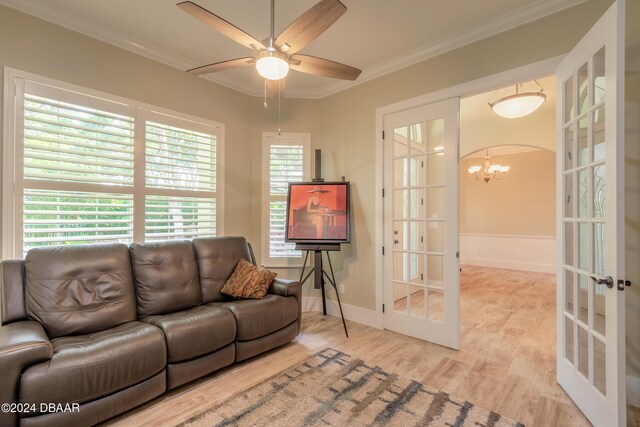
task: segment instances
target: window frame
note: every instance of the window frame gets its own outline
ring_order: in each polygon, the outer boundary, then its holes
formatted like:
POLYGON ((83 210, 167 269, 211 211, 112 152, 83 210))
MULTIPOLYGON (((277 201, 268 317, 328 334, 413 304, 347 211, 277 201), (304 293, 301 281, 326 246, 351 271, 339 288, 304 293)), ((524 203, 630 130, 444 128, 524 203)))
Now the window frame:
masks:
MULTIPOLYGON (((97 191, 130 194, 133 198, 133 242, 142 243, 145 238, 145 196, 160 193, 165 194, 169 192, 145 187, 145 148, 147 121, 209 134, 216 136, 216 189, 213 193, 216 201, 216 235, 224 235, 224 149, 225 129, 224 124, 159 107, 107 93, 4 66, 3 132, 2 157, 2 221, 1 226, 2 234, 1 259, 21 258, 23 245, 23 202, 24 183, 23 172, 24 150, 24 131, 20 123, 24 123, 24 111, 25 89, 35 89, 36 95, 74 104, 125 115, 133 117, 134 129, 133 184, 129 186, 110 186, 97 191)), ((53 186, 55 190, 66 189, 73 191, 97 189, 97 184, 68 183, 62 182, 53 186)), ((38 186, 46 189, 48 181, 44 180, 38 186)), ((189 193, 191 197, 199 197, 198 191, 189 193)), ((170 195, 176 195, 187 190, 179 190, 170 195)))
MULTIPOLYGON (((271 200, 270 189, 270 149, 272 145, 302 145, 303 149, 303 174, 302 181, 306 182, 310 181, 311 169, 311 133, 305 133, 263 132, 262 141, 262 169, 261 226, 261 265, 266 267, 275 268, 297 268, 301 267, 303 262, 302 253, 298 256, 292 257, 270 257, 270 235, 269 231, 270 223, 270 204, 271 200)), ((286 202, 288 196, 285 195, 281 197, 286 202)))

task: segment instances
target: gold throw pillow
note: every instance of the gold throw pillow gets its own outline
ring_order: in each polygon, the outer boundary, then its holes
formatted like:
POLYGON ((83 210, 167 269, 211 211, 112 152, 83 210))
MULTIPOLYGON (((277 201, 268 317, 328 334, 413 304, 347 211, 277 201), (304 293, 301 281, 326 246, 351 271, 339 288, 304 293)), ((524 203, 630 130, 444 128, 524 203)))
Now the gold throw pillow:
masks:
POLYGON ((237 264, 233 272, 221 290, 222 293, 231 296, 241 298, 261 299, 265 296, 270 285, 277 274, 266 269, 254 265, 244 259, 240 259, 237 264))

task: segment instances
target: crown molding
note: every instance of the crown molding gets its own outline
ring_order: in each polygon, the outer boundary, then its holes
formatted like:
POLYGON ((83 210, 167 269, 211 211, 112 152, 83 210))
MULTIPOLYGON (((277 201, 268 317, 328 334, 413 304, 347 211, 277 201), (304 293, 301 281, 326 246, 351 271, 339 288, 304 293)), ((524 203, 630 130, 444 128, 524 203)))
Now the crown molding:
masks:
POLYGON ((309 95, 314 98, 323 98, 355 86, 391 73, 445 53, 498 34, 580 4, 588 0, 567 0, 560 2, 544 1, 535 3, 508 14, 503 15, 459 33, 409 52, 364 70, 356 82, 337 81, 325 89, 309 95))
MULTIPOLYGON (((541 0, 510 13, 502 15, 484 23, 378 64, 364 70, 356 82, 336 81, 319 90, 297 90, 289 87, 286 97, 295 98, 321 99, 439 55, 536 20, 582 3, 588 0, 541 0)), ((109 27, 86 21, 74 20, 62 12, 41 7, 47 2, 25 2, 21 0, 0 0, 1 4, 132 52, 181 70, 193 68, 199 65, 177 54, 158 47, 149 42, 135 39, 119 34, 109 27)), ((232 77, 213 74, 203 78, 249 96, 262 96, 262 91, 253 91, 235 81, 232 77)))

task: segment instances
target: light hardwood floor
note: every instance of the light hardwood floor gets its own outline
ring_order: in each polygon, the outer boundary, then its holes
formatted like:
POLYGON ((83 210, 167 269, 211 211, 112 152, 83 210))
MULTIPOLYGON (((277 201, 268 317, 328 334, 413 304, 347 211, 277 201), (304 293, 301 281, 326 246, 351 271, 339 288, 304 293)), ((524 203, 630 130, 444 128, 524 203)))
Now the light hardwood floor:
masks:
MULTIPOLYGON (((292 343, 263 355, 225 369, 166 394, 143 406, 106 423, 115 426, 156 426, 173 425, 282 370, 301 361, 325 347, 331 347, 421 382, 522 422, 528 426, 586 426, 591 425, 555 381, 555 294, 554 275, 467 266, 463 266, 461 276, 461 310, 462 332, 461 351, 456 351, 384 330, 380 330, 352 322, 347 322, 350 338, 345 338, 340 319, 315 313, 303 313, 302 333, 292 343)), ((629 409, 630 426, 636 424, 640 418, 638 410, 629 409)))

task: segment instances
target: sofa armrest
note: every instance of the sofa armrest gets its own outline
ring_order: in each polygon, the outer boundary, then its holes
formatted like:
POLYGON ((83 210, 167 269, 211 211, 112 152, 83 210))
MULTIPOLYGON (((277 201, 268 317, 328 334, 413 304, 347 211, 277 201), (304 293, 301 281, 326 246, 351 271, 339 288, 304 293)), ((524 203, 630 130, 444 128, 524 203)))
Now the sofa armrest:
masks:
MULTIPOLYGON (((34 321, 27 320, 11 323, 0 327, 0 370, 2 374, 0 378, 0 404, 9 403, 18 403, 18 384, 23 368, 50 359, 53 353, 53 347, 42 326, 34 321)), ((0 425, 12 426, 18 424, 18 414, 14 412, 0 412, 0 425)))
POLYGON ((277 278, 275 278, 269 288, 268 293, 283 296, 294 296, 298 305, 297 329, 297 333, 299 333, 301 328, 302 288, 302 283, 297 281, 277 278))

